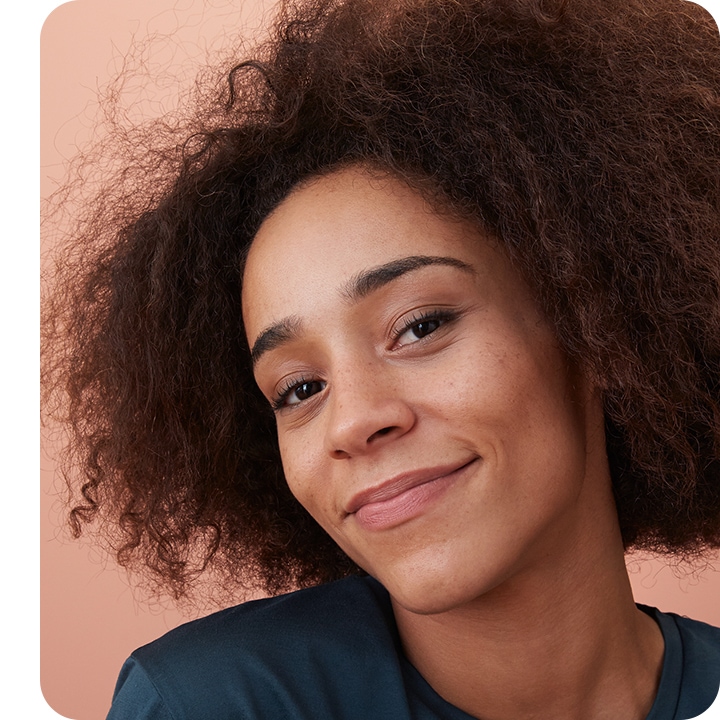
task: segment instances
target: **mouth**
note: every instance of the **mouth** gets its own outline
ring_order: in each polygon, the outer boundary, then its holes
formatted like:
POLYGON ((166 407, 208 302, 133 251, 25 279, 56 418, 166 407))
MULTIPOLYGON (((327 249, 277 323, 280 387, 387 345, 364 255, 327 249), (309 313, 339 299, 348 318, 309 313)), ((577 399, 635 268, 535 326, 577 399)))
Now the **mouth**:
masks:
POLYGON ((421 514, 453 484, 462 477, 480 458, 475 457, 469 461, 403 473, 379 485, 362 491, 353 496, 346 509, 348 516, 352 515, 364 529, 373 530, 389 529, 421 514))

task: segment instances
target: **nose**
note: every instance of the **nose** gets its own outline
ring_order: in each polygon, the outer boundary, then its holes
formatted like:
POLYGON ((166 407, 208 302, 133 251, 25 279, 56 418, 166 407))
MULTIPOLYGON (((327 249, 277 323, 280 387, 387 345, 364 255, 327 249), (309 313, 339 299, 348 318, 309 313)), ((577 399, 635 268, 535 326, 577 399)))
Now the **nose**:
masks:
POLYGON ((344 373, 332 383, 326 433, 326 449, 334 459, 343 459, 358 456, 372 452, 407 433, 416 424, 415 412, 402 391, 402 386, 389 374, 369 366, 362 372, 344 373))

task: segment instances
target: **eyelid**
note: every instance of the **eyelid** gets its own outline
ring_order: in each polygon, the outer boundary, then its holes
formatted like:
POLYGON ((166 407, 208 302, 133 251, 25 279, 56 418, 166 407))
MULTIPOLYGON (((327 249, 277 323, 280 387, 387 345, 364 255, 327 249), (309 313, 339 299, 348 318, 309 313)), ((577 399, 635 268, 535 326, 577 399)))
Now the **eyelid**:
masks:
MULTIPOLYGON (((461 313, 460 309, 449 307, 438 307, 436 306, 424 309, 416 309, 408 316, 401 318, 400 325, 396 323, 391 333, 390 339, 394 346, 402 336, 402 335, 415 326, 425 322, 436 321, 440 321, 440 327, 425 337, 429 338, 442 327, 458 319, 461 313)), ((419 338, 415 342, 404 344, 399 347, 405 347, 408 345, 413 345, 425 339, 425 338, 419 338)))
POLYGON ((272 396, 270 401, 273 411, 277 412, 288 405, 285 405, 285 401, 291 391, 299 385, 307 381, 307 377, 303 376, 285 378, 281 383, 278 390, 275 391, 272 396))
POLYGON ((297 403, 287 404, 285 401, 295 389, 304 384, 308 384, 316 382, 321 383, 326 382, 318 378, 303 374, 299 376, 291 376, 285 379, 281 384, 279 390, 275 391, 269 401, 274 412, 278 412, 299 406, 312 399, 317 393, 305 400, 301 400, 297 403))

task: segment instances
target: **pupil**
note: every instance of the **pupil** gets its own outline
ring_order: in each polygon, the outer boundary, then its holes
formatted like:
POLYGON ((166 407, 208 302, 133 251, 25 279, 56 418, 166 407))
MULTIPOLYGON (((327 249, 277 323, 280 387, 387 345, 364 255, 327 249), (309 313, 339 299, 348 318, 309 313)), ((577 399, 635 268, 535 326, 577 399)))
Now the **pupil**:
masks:
POLYGON ((317 382, 307 382, 299 386, 296 391, 296 395, 298 399, 302 400, 306 399, 312 395, 316 390, 317 382))
POLYGON ((437 329, 438 322, 435 320, 429 320, 418 323, 415 328, 415 334, 418 338, 422 338, 437 329))

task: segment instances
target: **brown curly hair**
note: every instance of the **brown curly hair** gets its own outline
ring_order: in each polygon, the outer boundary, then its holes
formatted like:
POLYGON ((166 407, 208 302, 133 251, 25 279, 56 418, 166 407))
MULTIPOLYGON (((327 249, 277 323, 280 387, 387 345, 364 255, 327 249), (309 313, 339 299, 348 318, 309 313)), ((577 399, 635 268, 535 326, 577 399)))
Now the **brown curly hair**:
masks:
POLYGON ((53 292, 45 304, 43 377, 47 413, 71 429, 65 467, 83 472, 69 518, 76 535, 89 523, 98 524, 121 564, 142 571, 180 598, 204 570, 216 569, 226 581, 258 583, 272 593, 360 572, 295 501, 283 480, 272 413, 255 385, 241 317, 240 296, 243 258, 260 223, 299 181, 354 162, 379 166, 498 236, 533 288, 567 355, 590 369, 603 390, 611 473, 625 546, 691 556, 720 543, 720 37, 711 17, 699 6, 679 0, 300 0, 282 4, 269 39, 254 50, 253 58, 224 71, 225 83, 205 94, 189 120, 134 131, 118 126, 112 140, 123 168, 91 202, 59 256, 53 292))

